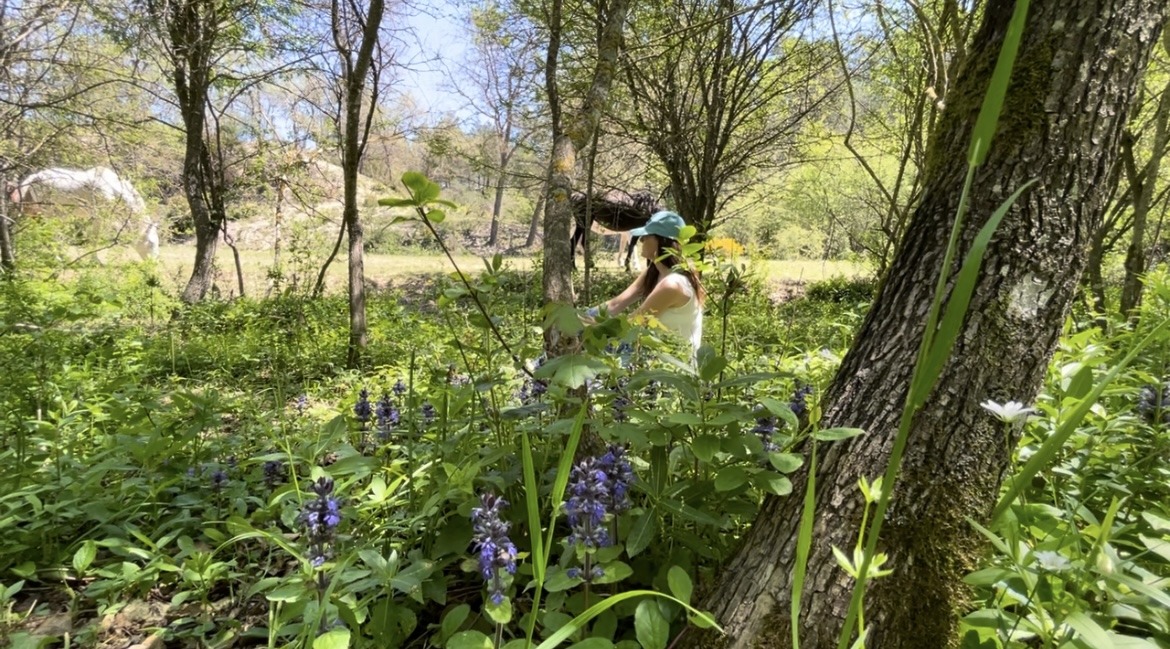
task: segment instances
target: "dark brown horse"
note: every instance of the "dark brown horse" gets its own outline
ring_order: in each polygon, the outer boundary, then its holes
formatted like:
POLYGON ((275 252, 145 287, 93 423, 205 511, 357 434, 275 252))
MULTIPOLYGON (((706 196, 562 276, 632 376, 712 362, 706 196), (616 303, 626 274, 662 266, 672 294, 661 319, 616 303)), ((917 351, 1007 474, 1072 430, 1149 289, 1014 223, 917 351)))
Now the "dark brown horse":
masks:
POLYGON ((573 207, 576 224, 571 240, 574 266, 577 246, 582 243, 587 232, 593 230, 599 234, 614 233, 621 235, 621 242, 618 249, 618 260, 628 271, 636 239, 628 235, 629 231, 645 225, 653 213, 664 209, 649 192, 642 191, 631 193, 616 189, 594 194, 592 201, 588 201, 585 192, 574 192, 570 199, 573 207), (586 223, 587 210, 592 222, 586 223), (620 255, 624 249, 625 258, 623 263, 620 255))

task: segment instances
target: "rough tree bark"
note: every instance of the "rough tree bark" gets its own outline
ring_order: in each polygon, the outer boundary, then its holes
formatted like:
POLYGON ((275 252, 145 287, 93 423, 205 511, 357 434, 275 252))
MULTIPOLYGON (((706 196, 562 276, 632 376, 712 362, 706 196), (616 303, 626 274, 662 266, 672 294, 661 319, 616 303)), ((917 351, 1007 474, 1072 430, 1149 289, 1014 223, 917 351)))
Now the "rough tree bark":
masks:
POLYGON ((385 8, 384 0, 370 0, 366 16, 360 16, 355 5, 349 3, 344 10, 340 0, 332 0, 332 13, 334 42, 340 61, 344 94, 344 121, 342 127, 343 218, 349 241, 348 280, 350 331, 347 352, 347 367, 356 368, 367 345, 367 331, 364 277, 364 249, 363 232, 357 201, 358 174, 378 98, 378 82, 379 66, 374 60, 374 51, 378 44, 379 32, 385 8), (346 21, 354 21, 360 29, 360 40, 355 52, 347 34, 346 21), (366 81, 370 81, 371 93, 366 98, 366 81), (367 109, 363 115, 363 99, 367 109), (373 72, 373 80, 366 78, 373 72))
MULTIPOLYGON (((9 209, 8 196, 0 196, 0 272, 9 273, 15 269, 16 262, 11 235, 11 221, 9 217, 9 209)), ((8 184, 6 178, 0 178, 0 188, 7 189, 8 184)))
MULTIPOLYGON (((1085 246, 1103 211, 1112 161, 1142 73, 1165 17, 1166 4, 1152 0, 1033 0, 998 132, 988 158, 975 177, 969 219, 961 237, 961 254, 990 214, 1012 191, 1035 177, 1041 181, 1021 197, 992 240, 957 344, 930 398, 915 419, 879 550, 887 553, 894 574, 872 583, 866 599, 867 646, 884 649, 938 649, 956 644, 956 624, 966 602, 962 578, 983 544, 964 518, 985 519, 995 501, 1015 444, 978 404, 985 399, 1030 401, 1038 388, 1085 264, 1085 246)), ((924 195, 873 307, 825 397, 822 425, 863 427, 869 434, 821 449, 815 531, 801 613, 801 649, 833 648, 849 603, 852 582, 834 561, 830 547, 853 548, 863 505, 857 485, 858 477, 877 478, 886 465, 965 172, 965 150, 1012 12, 1013 0, 991 0, 930 147, 924 195)), ((744 542, 701 603, 724 623, 730 646, 790 647, 789 610, 801 497, 768 498, 744 542)), ((794 493, 803 493, 804 476, 796 477, 794 493)), ((694 645, 711 640, 699 633, 694 645)))
MULTIPOLYGON (((591 142, 603 114, 610 104, 610 93, 617 71, 617 60, 621 48, 623 28, 629 5, 628 0, 612 0, 608 5, 598 37, 597 61, 591 83, 580 109, 566 119, 562 119, 556 76, 557 52, 559 48, 561 0, 555 0, 550 41, 546 63, 546 82, 553 125, 553 148, 550 162, 544 225, 543 299, 547 302, 573 303, 574 299, 572 280, 572 251, 570 247, 570 232, 574 217, 570 200, 577 163, 577 154, 591 142)), ((558 353, 550 338, 545 345, 552 356, 558 353)))

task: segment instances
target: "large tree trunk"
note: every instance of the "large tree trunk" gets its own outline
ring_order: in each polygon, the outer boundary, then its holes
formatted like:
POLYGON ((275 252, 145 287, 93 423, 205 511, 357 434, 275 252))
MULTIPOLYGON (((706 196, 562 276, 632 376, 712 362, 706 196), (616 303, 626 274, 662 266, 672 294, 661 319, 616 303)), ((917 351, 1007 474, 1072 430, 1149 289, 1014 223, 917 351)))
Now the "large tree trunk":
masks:
MULTIPOLYGON (((867 647, 886 649, 935 649, 955 645, 957 621, 966 603, 961 577, 972 565, 983 543, 964 519, 985 519, 997 495, 1015 444, 978 404, 985 400, 1033 400, 1085 265, 1085 247, 1100 218, 1118 142, 1142 72, 1165 16, 1166 4, 1152 0, 1033 0, 998 132, 985 166, 976 174, 960 250, 964 252, 989 215, 1014 190, 1035 177, 1041 181, 1015 204, 990 244, 957 345, 929 399, 916 416, 880 545, 895 573, 872 584, 866 599, 867 647)), ((964 153, 1010 18, 1013 0, 990 0, 982 26, 951 94, 927 159, 925 193, 876 300, 824 400, 823 426, 856 426, 869 432, 860 438, 821 448, 816 497, 817 517, 801 609, 801 649, 834 648, 854 583, 835 563, 831 548, 853 548, 864 505, 856 481, 882 474, 894 438, 965 173, 964 153)), ((768 498, 744 543, 703 601, 725 625, 732 646, 790 647, 789 610, 802 498, 768 498)), ((794 493, 801 494, 805 479, 797 478, 794 493)))
POLYGON ((187 129, 182 179, 185 198, 192 215, 196 237, 196 253, 192 274, 181 296, 183 302, 191 304, 201 301, 210 289, 214 280, 214 262, 220 228, 207 202, 208 186, 204 161, 203 102, 191 107, 184 119, 187 129))

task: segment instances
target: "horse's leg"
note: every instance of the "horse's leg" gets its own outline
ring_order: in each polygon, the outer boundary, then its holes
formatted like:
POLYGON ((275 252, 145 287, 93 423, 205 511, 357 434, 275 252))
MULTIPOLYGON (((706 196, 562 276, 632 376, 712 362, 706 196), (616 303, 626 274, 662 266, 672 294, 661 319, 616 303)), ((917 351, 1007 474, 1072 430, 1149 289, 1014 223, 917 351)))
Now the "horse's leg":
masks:
MULTIPOLYGON (((626 250, 624 263, 624 267, 627 271, 631 271, 631 263, 633 259, 635 249, 639 239, 638 237, 630 236, 625 246, 626 250)), ((632 270, 640 270, 640 267, 636 266, 632 270)))
POLYGON ((571 236, 570 243, 570 252, 571 268, 575 271, 575 261, 578 243, 582 240, 583 228, 580 223, 577 223, 571 236))

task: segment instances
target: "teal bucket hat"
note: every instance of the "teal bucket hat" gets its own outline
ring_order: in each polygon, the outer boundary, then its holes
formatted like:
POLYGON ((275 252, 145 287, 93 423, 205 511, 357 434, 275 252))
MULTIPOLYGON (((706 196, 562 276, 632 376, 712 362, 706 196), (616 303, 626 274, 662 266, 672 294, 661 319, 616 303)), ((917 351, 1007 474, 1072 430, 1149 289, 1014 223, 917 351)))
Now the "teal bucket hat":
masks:
POLYGON ((653 214, 645 226, 630 230, 629 235, 639 237, 651 234, 671 239, 678 240, 682 229, 686 225, 684 220, 677 212, 663 210, 653 214))

